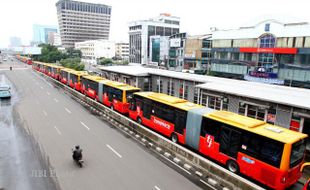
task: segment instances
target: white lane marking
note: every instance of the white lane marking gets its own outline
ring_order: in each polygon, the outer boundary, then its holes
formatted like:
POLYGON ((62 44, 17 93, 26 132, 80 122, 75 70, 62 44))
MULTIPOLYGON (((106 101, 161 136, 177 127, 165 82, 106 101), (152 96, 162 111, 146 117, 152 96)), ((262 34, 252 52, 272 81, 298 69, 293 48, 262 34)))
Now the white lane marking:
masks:
POLYGON ((53 85, 51 85, 51 84, 47 82, 47 84, 51 87, 53 87, 53 85))
POLYGON ((200 179, 200 183, 201 182, 207 186, 215 190, 216 190, 216 188, 204 181, 200 179))
POLYGON ((43 91, 44 88, 41 86, 40 87, 43 91))
POLYGON ((50 94, 47 90, 47 95, 51 95, 50 94))
POLYGON ((109 145, 107 144, 106 146, 112 151, 119 157, 122 158, 122 156, 109 145))
POLYGON ((65 108, 66 111, 70 114, 71 114, 71 111, 69 109, 65 108))
POLYGON ((55 102, 59 102, 58 101, 55 97, 54 100, 55 102))
MULTIPOLYGON (((11 68, 14 70, 27 70, 29 68, 11 68)), ((11 69, 2 69, 1 67, 0 71, 7 71, 11 69)))
POLYGON ((156 190, 160 190, 160 188, 156 186, 155 187, 156 190))
POLYGON ((47 112, 44 110, 43 109, 43 113, 46 117, 47 116, 47 112))
POLYGON ((163 158, 170 162, 184 171, 190 175, 192 175, 191 172, 190 172, 178 165, 174 162, 165 157, 166 156, 161 155, 163 158))
POLYGON ((59 129, 55 126, 54 127, 58 133, 60 136, 61 134, 61 133, 59 129))
POLYGON ((90 130, 90 128, 82 122, 80 122, 86 129, 90 130))

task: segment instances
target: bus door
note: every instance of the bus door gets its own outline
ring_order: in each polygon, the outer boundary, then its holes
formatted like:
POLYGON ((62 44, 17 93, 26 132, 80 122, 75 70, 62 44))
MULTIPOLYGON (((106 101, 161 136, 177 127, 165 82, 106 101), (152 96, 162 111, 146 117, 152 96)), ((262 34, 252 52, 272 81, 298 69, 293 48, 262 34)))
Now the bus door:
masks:
POLYGON ((151 116, 153 111, 154 111, 153 109, 152 102, 146 99, 145 99, 143 103, 143 109, 142 107, 143 114, 143 118, 141 118, 143 123, 144 124, 152 128, 153 128, 153 123, 151 121, 151 116))
POLYGON ((221 152, 233 158, 237 159, 237 155, 239 150, 241 137, 241 133, 225 126, 222 126, 221 130, 220 131, 220 152, 221 152))
POLYGON ((175 119, 174 128, 175 132, 177 132, 179 142, 183 144, 185 143, 185 138, 184 138, 185 136, 184 131, 186 127, 186 116, 185 111, 177 110, 175 110, 175 119))

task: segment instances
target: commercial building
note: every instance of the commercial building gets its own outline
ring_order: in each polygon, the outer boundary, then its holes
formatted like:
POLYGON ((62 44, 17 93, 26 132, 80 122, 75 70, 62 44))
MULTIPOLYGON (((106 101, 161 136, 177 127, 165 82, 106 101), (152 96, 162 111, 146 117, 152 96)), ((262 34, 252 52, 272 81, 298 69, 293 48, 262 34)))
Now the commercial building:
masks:
POLYGON ((80 42, 90 40, 104 39, 108 40, 109 38, 110 27, 111 11, 111 6, 101 4, 97 4, 82 2, 67 0, 59 0, 56 4, 57 9, 58 21, 60 30, 62 45, 66 48, 74 47, 75 42, 80 42))
POLYGON ((49 35, 52 33, 57 33, 58 31, 58 27, 56 26, 37 25, 36 25, 33 25, 33 38, 32 42, 33 44, 48 43, 49 41, 49 35))
POLYGON ((168 68, 174 70, 179 71, 183 70, 184 60, 184 56, 185 40, 186 40, 188 36, 187 33, 177 33, 179 34, 175 34, 169 37, 169 49, 168 64, 168 68))
POLYGON ((82 54, 82 62, 87 63, 93 64, 97 64, 97 59, 101 58, 102 57, 107 58, 111 58, 115 57, 115 43, 107 40, 92 40, 88 41, 80 42, 75 43, 75 48, 81 50, 82 54))
POLYGON ((168 66, 169 70, 182 71, 180 70, 186 71, 190 71, 195 73, 201 71, 207 70, 211 60, 211 46, 212 48, 211 34, 202 35, 190 36, 186 33, 181 33, 170 36, 170 41, 168 66))
POLYGON ((150 56, 150 60, 149 65, 160 66, 166 66, 167 60, 168 60, 169 48, 169 36, 150 36, 150 44, 149 48, 150 56))
POLYGON ((160 14, 160 16, 152 19, 144 20, 134 21, 129 24, 129 63, 149 64, 151 62, 150 57, 150 36, 170 36, 174 34, 179 33, 180 23, 180 18, 172 16, 169 14, 160 14))
MULTIPOLYGON (((101 67, 102 73, 107 79, 125 82, 147 91, 159 92, 186 99, 213 109, 222 110, 226 110, 250 117, 258 119, 287 128, 305 133, 310 135, 310 90, 292 87, 271 85, 267 84, 223 78, 200 75, 179 72, 157 69, 147 68, 139 66, 112 66, 108 67, 101 67)), ((307 147, 310 151, 310 146, 307 147)))
POLYGON ((212 36, 212 52, 214 57, 212 61, 211 71, 217 76, 253 80, 260 78, 264 78, 263 82, 284 84, 292 86, 300 86, 310 88, 310 27, 309 23, 296 20, 280 19, 264 19, 241 27, 237 29, 229 30, 219 30, 213 27, 212 36), (263 68, 263 71, 256 70, 257 66, 263 68))
POLYGON ((11 37, 10 40, 10 47, 20 47, 22 45, 21 38, 19 37, 11 37))
POLYGON ((129 43, 121 42, 119 42, 115 44, 115 50, 116 48, 115 57, 118 59, 120 59, 124 61, 127 60, 125 61, 129 61, 129 43))

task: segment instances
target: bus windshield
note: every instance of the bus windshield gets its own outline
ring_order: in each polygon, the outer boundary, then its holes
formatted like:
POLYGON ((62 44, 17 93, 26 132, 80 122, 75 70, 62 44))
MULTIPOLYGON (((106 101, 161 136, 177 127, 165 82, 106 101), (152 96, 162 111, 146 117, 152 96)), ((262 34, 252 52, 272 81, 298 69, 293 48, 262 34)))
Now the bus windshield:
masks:
POLYGON ((297 142, 292 145, 292 150, 290 158, 290 168, 294 167, 300 163, 302 162, 304 155, 306 147, 305 140, 303 140, 305 139, 301 140, 297 142))

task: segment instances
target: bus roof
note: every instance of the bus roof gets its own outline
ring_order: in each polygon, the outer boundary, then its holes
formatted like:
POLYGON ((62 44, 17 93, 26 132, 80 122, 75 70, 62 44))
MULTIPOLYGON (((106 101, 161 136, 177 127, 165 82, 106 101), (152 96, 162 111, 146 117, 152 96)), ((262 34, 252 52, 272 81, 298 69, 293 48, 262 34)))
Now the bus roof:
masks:
POLYGON ((68 68, 64 68, 60 70, 70 73, 76 72, 75 71, 75 70, 68 68))
POLYGON ((108 80, 106 79, 98 76, 86 75, 81 76, 86 79, 91 80, 97 82, 108 80))
POLYGON ((65 67, 62 66, 50 63, 49 64, 45 64, 45 65, 50 67, 63 69, 65 67))
POLYGON ((80 76, 84 76, 89 74, 88 73, 87 71, 76 71, 72 72, 72 74, 80 76))
POLYGON ((173 107, 183 110, 187 111, 195 108, 199 108, 203 107, 203 106, 196 104, 190 102, 184 99, 179 98, 171 96, 166 94, 151 92, 138 92, 134 94, 136 94, 143 97, 157 101, 173 107))
POLYGON ((263 121, 240 115, 231 112, 225 111, 217 111, 207 114, 203 115, 206 117, 237 127, 241 129, 261 135, 284 143, 294 143, 302 139, 307 137, 307 135, 305 134, 294 131, 278 126, 269 124, 263 121))
POLYGON ((47 65, 47 63, 36 61, 33 62, 40 65, 47 65))
POLYGON ((114 81, 108 80, 104 82, 104 84, 118 89, 123 90, 139 90, 141 89, 127 84, 114 81))

